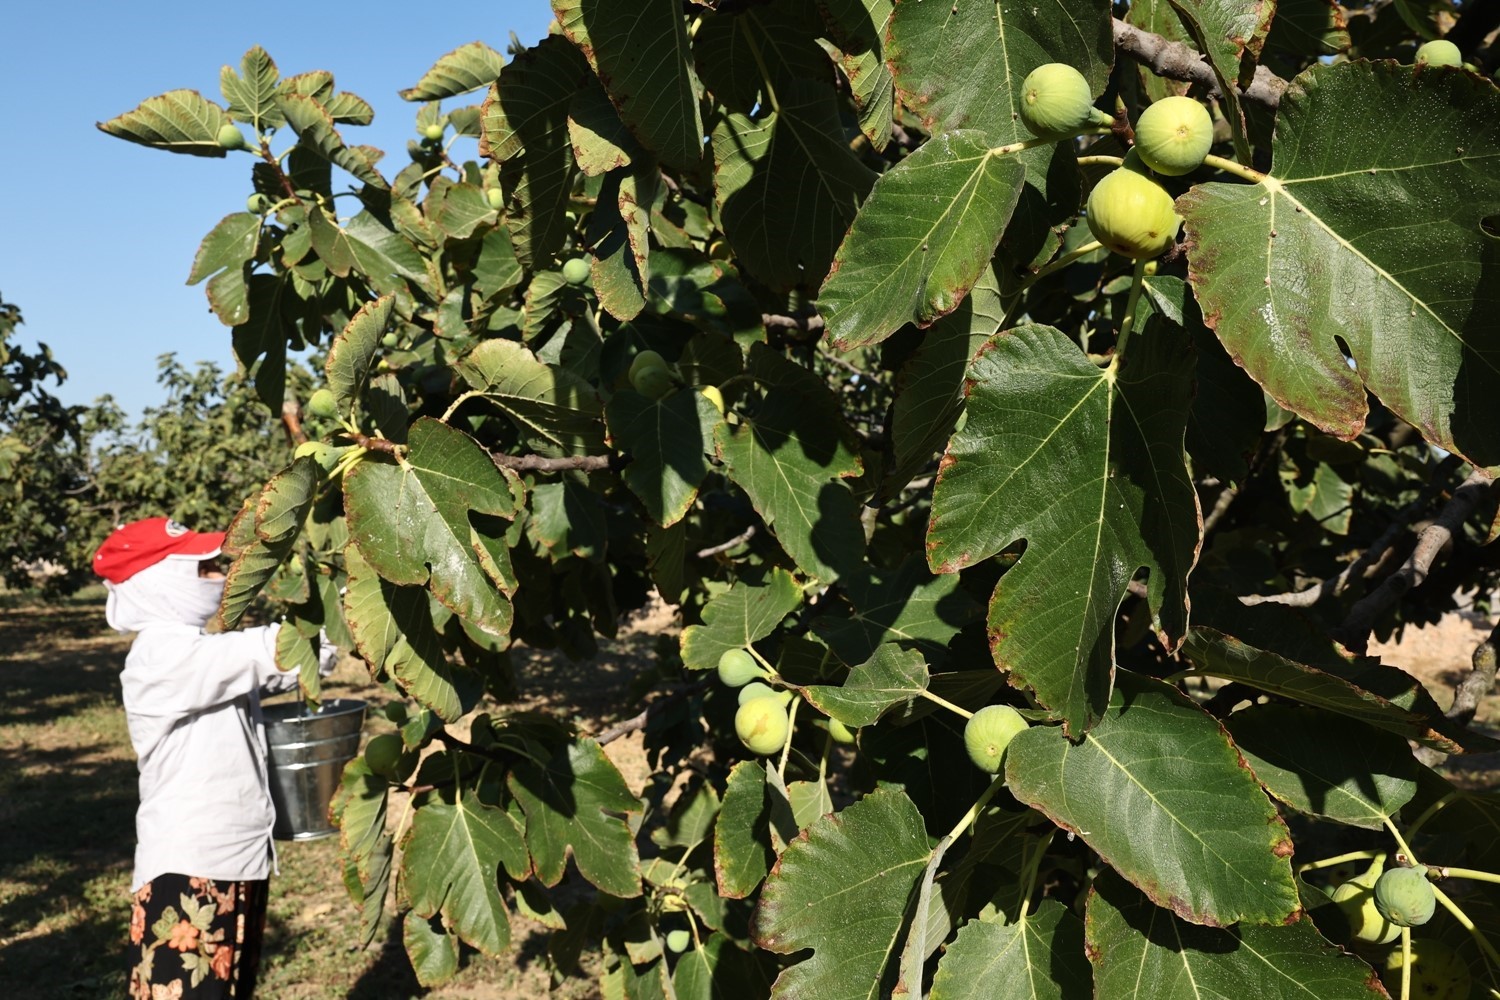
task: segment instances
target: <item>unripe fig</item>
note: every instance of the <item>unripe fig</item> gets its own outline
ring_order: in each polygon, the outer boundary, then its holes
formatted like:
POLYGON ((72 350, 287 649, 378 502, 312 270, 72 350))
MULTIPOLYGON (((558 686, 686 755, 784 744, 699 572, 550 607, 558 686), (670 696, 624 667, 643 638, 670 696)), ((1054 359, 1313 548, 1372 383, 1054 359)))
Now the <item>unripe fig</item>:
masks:
POLYGON ((1015 736, 1027 728, 1027 721, 1013 708, 1006 705, 990 705, 981 709, 967 721, 964 732, 964 742, 967 753, 976 766, 990 774, 999 773, 1005 751, 1015 736))
POLYGON ((485 194, 487 202, 492 209, 498 210, 502 208, 504 203, 504 192, 499 188, 496 187, 486 188, 485 194))
POLYGON ((1133 259, 1157 257, 1173 245, 1181 221, 1175 212, 1171 196, 1158 184, 1147 177, 1122 167, 1105 176, 1094 188, 1087 201, 1087 219, 1092 234, 1109 250, 1133 259))
POLYGON ((725 413, 725 403, 721 391, 715 386, 706 386, 700 387, 698 391, 712 404, 721 416, 725 413))
POLYGON ((853 732, 844 724, 836 719, 829 719, 828 726, 828 730, 834 741, 843 744, 851 744, 855 742, 855 737, 853 732))
POLYGON ((590 276, 590 265, 584 257, 573 257, 564 263, 561 270, 564 280, 573 285, 581 285, 588 281, 590 276))
POLYGON ((1427 869, 1421 865, 1413 868, 1396 868, 1385 871, 1379 878, 1374 887, 1374 902, 1381 915, 1399 927, 1415 927, 1427 923, 1434 914, 1436 902, 1432 887, 1426 877, 1427 869))
POLYGON ((398 701, 391 701, 383 708, 383 713, 387 720, 395 724, 400 725, 404 723, 408 717, 408 711, 405 703, 398 701))
POLYGON ((248 196, 246 202, 247 211, 256 214, 263 214, 271 207, 272 203, 271 199, 263 193, 255 192, 248 196))
POLYGON ((337 416, 337 401, 333 392, 326 388, 320 388, 313 392, 308 401, 307 408, 309 413, 320 418, 332 418, 337 416))
MULTIPOLYGON (((1473 986, 1472 975, 1467 963, 1461 955, 1442 941, 1413 937, 1411 941, 1410 996, 1424 1000, 1469 1000, 1473 986)), ((1402 949, 1397 945, 1386 957, 1380 977, 1394 996, 1399 996, 1403 963, 1402 949)))
POLYGON ((774 754, 782 750, 789 736, 789 723, 786 711, 778 698, 757 698, 741 704, 735 715, 735 727, 737 735, 749 750, 758 755, 764 756, 774 754))
POLYGON ((382 346, 388 349, 395 349, 399 344, 399 339, 395 333, 388 333, 383 336, 381 342, 382 346))
POLYGON ((669 393, 674 386, 665 361, 659 353, 648 349, 640 352, 633 360, 629 370, 629 377, 632 387, 639 393, 653 399, 660 399, 669 393))
POLYGON ((1455 44, 1445 39, 1437 39, 1425 43, 1417 49, 1415 59, 1416 65, 1439 66, 1461 66, 1463 62, 1461 52, 1455 44))
POLYGON ((218 129, 216 136, 216 143, 225 150, 237 150, 245 148, 247 141, 242 131, 232 123, 227 122, 218 129))
POLYGON ((766 672, 745 649, 731 649, 722 654, 718 663, 718 675, 721 681, 731 688, 739 688, 754 680, 767 676, 766 672))
POLYGON ((1107 114, 1094 108, 1090 85, 1078 70, 1064 63, 1047 63, 1031 71, 1022 83, 1019 113, 1024 126, 1035 135, 1042 138, 1069 135, 1091 124, 1109 124, 1111 120, 1107 114))
POLYGON ((757 680, 752 681, 740 688, 738 696, 738 704, 743 705, 749 701, 761 698, 775 698, 779 704, 785 705, 792 699, 792 692, 776 688, 757 680))
POLYGON ((1338 886, 1330 897, 1343 913, 1350 927, 1351 940, 1374 945, 1388 944, 1399 936, 1400 928, 1389 921, 1381 914, 1374 901, 1374 887, 1379 877, 1381 867, 1377 864, 1368 872, 1338 886))
POLYGON ((666 936, 666 948, 674 954, 679 954, 685 951, 692 944, 691 933, 685 929, 676 929, 669 932, 666 936))
POLYGON ((385 777, 393 777, 396 773, 405 748, 401 737, 393 732, 372 737, 367 744, 364 753, 365 761, 373 773, 385 777))
POLYGON ((1185 96, 1170 96, 1152 104, 1141 114, 1135 128, 1136 148, 1143 162, 1154 171, 1167 176, 1182 175, 1200 167, 1213 144, 1213 122, 1206 108, 1196 100, 1185 96))
POLYGON ((443 138, 444 132, 444 128, 442 124, 438 123, 433 123, 422 128, 421 133, 426 139, 434 142, 439 141, 443 138))

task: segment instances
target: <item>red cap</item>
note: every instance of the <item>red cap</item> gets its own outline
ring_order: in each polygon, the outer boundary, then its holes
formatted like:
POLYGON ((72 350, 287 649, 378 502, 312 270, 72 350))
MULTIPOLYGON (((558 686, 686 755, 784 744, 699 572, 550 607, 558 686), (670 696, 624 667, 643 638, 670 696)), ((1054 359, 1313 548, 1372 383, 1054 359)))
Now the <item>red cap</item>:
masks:
POLYGON ((209 558, 219 553, 225 536, 224 532, 199 533, 165 517, 157 517, 134 522, 119 528, 108 537, 94 556, 93 567, 96 574, 113 583, 122 583, 138 572, 170 556, 181 556, 200 559, 209 558))

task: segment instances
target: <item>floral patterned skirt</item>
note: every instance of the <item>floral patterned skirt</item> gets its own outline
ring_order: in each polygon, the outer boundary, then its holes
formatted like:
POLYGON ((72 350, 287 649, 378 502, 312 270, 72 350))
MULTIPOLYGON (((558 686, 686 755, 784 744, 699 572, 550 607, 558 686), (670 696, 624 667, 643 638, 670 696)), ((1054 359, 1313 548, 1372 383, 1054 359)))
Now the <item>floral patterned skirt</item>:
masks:
POLYGON ((164 874, 144 885, 134 896, 130 929, 133 954, 129 997, 133 1000, 246 1000, 253 995, 266 913, 268 880, 225 882, 176 874, 164 874))

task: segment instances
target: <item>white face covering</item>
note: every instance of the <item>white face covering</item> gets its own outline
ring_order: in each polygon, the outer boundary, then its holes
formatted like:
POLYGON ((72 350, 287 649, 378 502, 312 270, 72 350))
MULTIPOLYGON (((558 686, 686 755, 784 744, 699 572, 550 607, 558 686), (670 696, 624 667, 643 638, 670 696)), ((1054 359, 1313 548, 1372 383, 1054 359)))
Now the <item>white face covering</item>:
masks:
POLYGON ((217 610, 223 595, 225 579, 201 579, 198 574, 199 557, 169 556, 119 584, 105 583, 108 590, 106 618, 109 625, 120 633, 138 632, 147 626, 169 624, 202 628, 217 610))

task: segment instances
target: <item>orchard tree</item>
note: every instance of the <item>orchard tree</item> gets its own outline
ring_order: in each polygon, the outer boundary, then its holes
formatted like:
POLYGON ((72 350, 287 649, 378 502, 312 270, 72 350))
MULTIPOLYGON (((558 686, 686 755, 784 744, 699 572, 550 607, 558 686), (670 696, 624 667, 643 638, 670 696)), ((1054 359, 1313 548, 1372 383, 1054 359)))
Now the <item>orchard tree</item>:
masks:
POLYGON ((338 800, 346 884, 373 938, 390 900, 421 981, 451 976, 465 947, 504 952, 516 913, 553 928, 550 959, 569 976, 583 947, 603 948, 603 994, 633 997, 1309 997, 1489 995, 1499 984, 1500 799, 1449 782, 1445 759, 1500 746, 1468 725, 1495 672, 1493 636, 1445 712, 1414 677, 1365 653, 1368 641, 1495 589, 1494 474, 1500 467, 1500 92, 1482 73, 1493 2, 1348 8, 1315 0, 1106 3, 556 0, 553 33, 507 58, 479 41, 450 52, 400 96, 418 107, 407 159, 394 166, 350 136, 374 111, 320 70, 287 77, 259 47, 222 72, 223 103, 173 90, 100 126, 124 140, 249 164, 248 200, 207 234, 191 266, 267 406, 283 407, 288 350, 326 348, 322 387, 306 399, 311 440, 245 503, 228 540, 236 556, 217 626, 231 629, 262 591, 286 605, 282 664, 312 681, 317 630, 362 656, 375 682, 403 695, 399 733, 347 768, 338 800), (624 723, 591 734, 555 717, 493 709, 517 649, 553 648, 584 658, 654 591, 681 613, 681 643, 638 678, 624 723), (654 771, 638 796, 601 747, 640 730, 654 771), (564 910, 554 889, 569 877, 598 891, 564 910), (1417 45, 1447 31, 1464 64, 1417 45))

